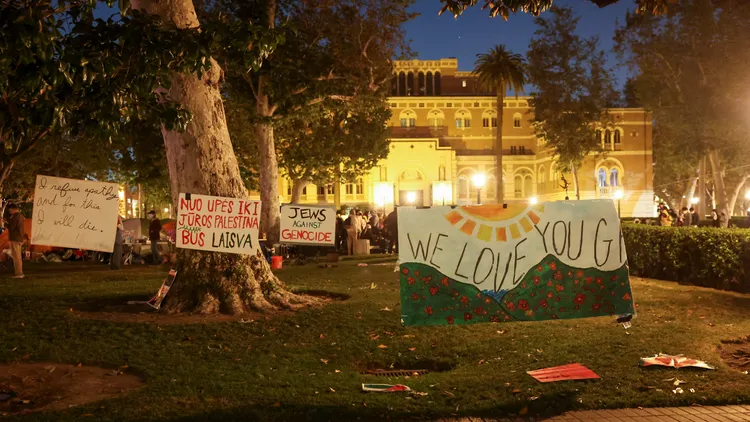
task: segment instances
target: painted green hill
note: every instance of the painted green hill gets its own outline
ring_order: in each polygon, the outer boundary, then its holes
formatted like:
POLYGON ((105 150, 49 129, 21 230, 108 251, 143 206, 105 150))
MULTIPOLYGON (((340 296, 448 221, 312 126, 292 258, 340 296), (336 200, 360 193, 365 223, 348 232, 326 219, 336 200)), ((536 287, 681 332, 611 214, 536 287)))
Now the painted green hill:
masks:
POLYGON ((552 255, 548 255, 528 272, 517 285, 507 292, 481 291, 473 285, 451 279, 429 265, 413 263, 400 264, 400 275, 402 315, 405 326, 469 324, 480 322, 532 321, 555 319, 568 319, 627 314, 634 314, 634 306, 626 264, 614 271, 604 271, 594 268, 585 269, 568 266, 552 255))

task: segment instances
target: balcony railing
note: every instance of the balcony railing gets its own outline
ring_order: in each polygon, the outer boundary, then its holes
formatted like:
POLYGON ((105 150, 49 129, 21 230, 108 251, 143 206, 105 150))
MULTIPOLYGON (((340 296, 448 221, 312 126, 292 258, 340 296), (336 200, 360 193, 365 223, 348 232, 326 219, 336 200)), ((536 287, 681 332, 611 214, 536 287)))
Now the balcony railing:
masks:
POLYGON ((447 126, 428 127, 422 126, 418 126, 414 127, 391 127, 391 137, 396 138, 433 138, 446 136, 448 132, 447 126))
MULTIPOLYGON (((479 150, 469 149, 463 149, 461 150, 457 150, 456 154, 460 156, 474 156, 491 155, 495 155, 495 149, 483 149, 479 150)), ((517 150, 503 149, 503 156, 528 156, 535 155, 533 151, 529 149, 522 150, 517 150)))

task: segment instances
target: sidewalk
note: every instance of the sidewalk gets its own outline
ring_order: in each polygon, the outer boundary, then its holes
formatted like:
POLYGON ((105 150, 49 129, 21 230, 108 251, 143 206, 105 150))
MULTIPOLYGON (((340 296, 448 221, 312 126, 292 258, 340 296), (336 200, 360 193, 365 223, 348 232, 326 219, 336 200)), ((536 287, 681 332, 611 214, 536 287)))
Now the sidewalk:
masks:
POLYGON ((441 419, 445 422, 507 422, 511 421, 568 422, 750 422, 750 406, 745 405, 741 406, 707 406, 664 408, 627 409, 609 410, 600 410, 568 412, 559 416, 544 419, 504 418, 453 418, 441 419))

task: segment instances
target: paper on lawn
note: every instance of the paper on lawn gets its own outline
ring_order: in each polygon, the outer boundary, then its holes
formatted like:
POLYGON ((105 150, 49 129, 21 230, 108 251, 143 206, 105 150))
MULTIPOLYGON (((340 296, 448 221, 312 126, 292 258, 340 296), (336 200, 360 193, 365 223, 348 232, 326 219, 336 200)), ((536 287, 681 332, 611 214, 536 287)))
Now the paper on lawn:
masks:
POLYGON ((547 368, 526 372, 538 381, 543 383, 560 381, 573 380, 600 379, 600 377, 591 370, 579 363, 547 368))
POLYGON ((652 357, 641 358, 641 365, 645 367, 650 366, 662 366, 678 368, 689 367, 693 367, 707 369, 716 369, 712 366, 703 361, 687 358, 682 355, 668 355, 660 353, 652 357))
POLYGON ((412 391, 408 386, 400 384, 393 385, 385 384, 362 384, 362 390, 368 392, 408 392, 412 391))

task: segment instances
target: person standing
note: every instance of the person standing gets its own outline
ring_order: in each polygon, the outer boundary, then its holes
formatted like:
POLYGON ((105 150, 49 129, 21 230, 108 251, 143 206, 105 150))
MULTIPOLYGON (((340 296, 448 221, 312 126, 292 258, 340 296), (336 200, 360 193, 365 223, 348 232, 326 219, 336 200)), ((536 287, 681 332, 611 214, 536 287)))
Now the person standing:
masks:
POLYGON ((160 235, 162 227, 160 222, 156 216, 156 212, 153 210, 148 213, 149 218, 151 221, 149 227, 149 239, 151 243, 151 251, 155 266, 161 264, 161 257, 159 253, 158 247, 158 243, 160 239, 160 235))
POLYGON ((691 225, 698 227, 699 217, 696 213, 694 207, 690 207, 689 210, 691 217, 691 225))
POLYGON ((394 209, 386 218, 384 222, 384 226, 387 236, 388 242, 387 249, 387 253, 390 254, 394 252, 394 248, 397 253, 398 251, 398 228, 397 213, 397 209, 394 209))
POLYGON ((345 223, 346 230, 347 234, 347 255, 354 255, 355 242, 356 242, 358 234, 359 220, 354 209, 352 209, 349 214, 349 216, 345 223))
POLYGON ((9 231, 9 238, 11 246, 11 254, 14 265, 14 278, 21 279, 25 277, 23 273, 22 253, 25 231, 24 218, 16 204, 11 204, 6 208, 8 208, 10 215, 7 222, 7 228, 9 231))
POLYGON ((122 260, 123 228, 121 217, 118 214, 117 220, 117 224, 115 240, 114 244, 113 251, 110 258, 110 269, 115 270, 119 270, 121 266, 122 260))

